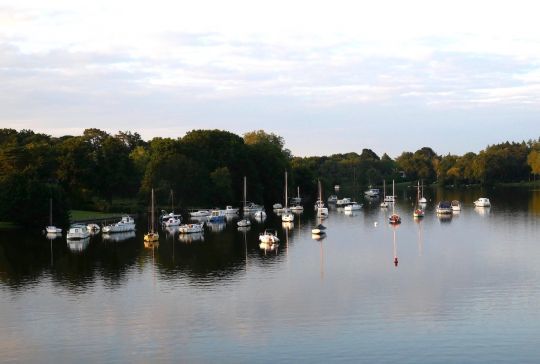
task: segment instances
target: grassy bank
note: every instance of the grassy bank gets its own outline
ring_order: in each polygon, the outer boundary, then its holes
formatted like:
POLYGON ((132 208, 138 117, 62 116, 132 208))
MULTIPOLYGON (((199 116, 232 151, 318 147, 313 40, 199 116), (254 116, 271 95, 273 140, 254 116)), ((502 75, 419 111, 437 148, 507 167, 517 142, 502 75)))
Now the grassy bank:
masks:
POLYGON ((11 222, 1 222, 0 220, 0 229, 3 230, 14 229, 18 227, 17 225, 11 222))
POLYGON ((74 210, 70 210, 71 221, 80 221, 91 220, 96 219, 96 220, 100 219, 104 219, 116 217, 123 215, 120 213, 105 213, 96 211, 74 210))

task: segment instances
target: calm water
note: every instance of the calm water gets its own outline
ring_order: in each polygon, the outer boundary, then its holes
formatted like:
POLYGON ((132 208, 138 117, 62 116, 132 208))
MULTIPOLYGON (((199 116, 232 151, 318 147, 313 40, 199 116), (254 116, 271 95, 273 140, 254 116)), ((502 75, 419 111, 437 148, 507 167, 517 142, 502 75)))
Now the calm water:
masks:
POLYGON ((329 228, 325 240, 313 240, 310 230, 317 222, 309 207, 288 231, 272 213, 263 224, 255 223, 245 235, 237 230, 235 220, 206 231, 203 240, 180 241, 178 235, 162 232, 159 248, 145 249, 142 238, 146 223, 141 221, 136 236, 117 236, 119 241, 105 240, 98 234, 85 246, 67 245, 65 237, 53 240, 27 231, 3 231, 0 237, 0 362, 147 362, 151 361, 198 362, 324 362, 333 361, 423 363, 449 363, 540 362, 540 297, 540 191, 499 189, 490 191, 428 191, 427 216, 418 223, 412 219, 411 191, 400 191, 396 208, 402 215, 403 223, 394 230, 386 221, 390 212, 364 201, 364 209, 350 217, 334 209, 324 224, 329 228), (435 202, 441 198, 463 200, 462 213, 441 221, 434 213, 435 202), (259 249, 258 234, 265 227, 276 227, 282 243, 277 251, 265 252, 259 249), (471 202, 483 195, 491 197, 493 208, 475 210, 471 202), (394 253, 399 257, 399 266, 393 266, 394 253))

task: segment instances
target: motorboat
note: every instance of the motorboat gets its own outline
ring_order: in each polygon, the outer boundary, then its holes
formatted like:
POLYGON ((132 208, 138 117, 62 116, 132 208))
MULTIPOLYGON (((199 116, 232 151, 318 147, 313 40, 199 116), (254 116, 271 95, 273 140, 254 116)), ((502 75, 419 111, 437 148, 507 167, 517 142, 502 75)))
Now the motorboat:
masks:
POLYGON ((180 234, 185 234, 200 233, 204 231, 204 223, 199 223, 201 224, 186 224, 180 225, 179 230, 178 230, 180 234))
POLYGON ((319 224, 314 228, 311 230, 312 234, 321 235, 321 234, 325 234, 326 227, 324 225, 320 224, 319 224))
POLYGON ((252 202, 246 202, 245 207, 244 205, 243 210, 245 213, 249 213, 259 211, 263 208, 261 205, 256 204, 252 202))
POLYGON ((454 201, 451 201, 451 205, 452 209, 453 212, 457 212, 461 211, 461 205, 460 201, 456 200, 452 200, 454 201))
POLYGON ((86 226, 87 225, 79 224, 75 224, 70 227, 68 232, 67 235, 67 239, 70 240, 77 240, 89 238, 90 234, 86 226))
POLYGON ((103 227, 102 231, 105 233, 114 233, 123 232, 134 231, 135 229, 135 223, 134 219, 130 216, 128 215, 124 215, 126 216, 122 216, 121 220, 118 222, 114 224, 103 227))
POLYGON ((488 198, 484 198, 482 197, 475 201, 474 202, 475 207, 490 207, 491 205, 490 201, 488 198))
POLYGON ((205 217, 210 215, 210 211, 206 210, 196 210, 198 211, 194 211, 190 212, 190 216, 193 217, 205 217))
POLYGON ((364 192, 364 196, 372 198, 377 197, 380 195, 380 190, 376 188, 370 188, 364 192))
POLYGON ((225 213, 223 210, 215 209, 213 210, 212 210, 208 220, 210 222, 224 222, 225 220, 225 213))
POLYGON ((181 223, 181 215, 179 214, 175 214, 171 212, 171 213, 168 214, 162 217, 163 224, 167 227, 175 226, 179 226, 181 223))
POLYGON ((440 215, 447 214, 452 214, 452 207, 451 202, 447 201, 440 201, 437 206, 436 209, 436 213, 440 215))
POLYGON ((283 207, 281 203, 276 203, 272 205, 273 209, 274 210, 281 210, 283 207))
POLYGON ((86 225, 88 226, 87 227, 88 231, 95 234, 100 232, 101 229, 100 226, 94 223, 90 223, 86 225))
POLYGON ((342 199, 337 200, 336 205, 338 207, 344 207, 352 203, 352 202, 351 198, 345 197, 342 199))
POLYGON ((419 207, 414 210, 413 215, 414 218, 421 218, 425 216, 425 211, 419 207))
POLYGON ((275 244, 279 242, 280 241, 278 237, 277 238, 277 234, 276 230, 272 229, 265 229, 265 231, 259 235, 259 239, 261 243, 271 244, 275 244))
POLYGON ((352 201, 349 205, 345 206, 344 211, 346 212, 350 212, 358 210, 361 210, 363 205, 356 202, 352 201))
POLYGON ((257 219, 262 220, 266 218, 266 213, 263 208, 259 210, 255 211, 254 216, 257 219))
POLYGON ((327 201, 329 204, 332 203, 337 203, 338 199, 339 198, 335 195, 330 195, 327 200, 327 201))
POLYGON ((247 227, 251 226, 251 223, 249 219, 245 219, 245 218, 243 219, 238 221, 237 224, 238 227, 247 227))
POLYGON ((239 208, 235 208, 229 205, 227 205, 225 209, 225 214, 227 215, 231 215, 238 214, 239 210, 239 208))
POLYGON ((294 205, 290 207, 290 210, 293 212, 302 212, 304 209, 302 205, 296 204, 298 205, 294 205))

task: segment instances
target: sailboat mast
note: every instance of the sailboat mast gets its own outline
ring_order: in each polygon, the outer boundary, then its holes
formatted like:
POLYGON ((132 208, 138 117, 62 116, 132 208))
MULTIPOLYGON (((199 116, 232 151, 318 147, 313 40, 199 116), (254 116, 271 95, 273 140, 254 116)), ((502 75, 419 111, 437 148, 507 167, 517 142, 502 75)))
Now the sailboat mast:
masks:
POLYGON ((395 183, 393 179, 393 184, 392 195, 394 203, 393 201, 392 206, 392 212, 394 215, 395 211, 394 207, 395 205, 395 183))
POLYGON ((247 180, 245 175, 244 178, 244 199, 243 204, 244 210, 246 205, 247 191, 247 180))
POLYGON ((49 222, 49 226, 52 226, 52 198, 50 198, 50 211, 49 222))
POLYGON ((289 207, 288 206, 288 194, 287 187, 288 183, 287 182, 287 171, 285 171, 285 208, 289 207))
POLYGON ((151 232, 154 233, 154 190, 152 187, 151 196, 151 232))

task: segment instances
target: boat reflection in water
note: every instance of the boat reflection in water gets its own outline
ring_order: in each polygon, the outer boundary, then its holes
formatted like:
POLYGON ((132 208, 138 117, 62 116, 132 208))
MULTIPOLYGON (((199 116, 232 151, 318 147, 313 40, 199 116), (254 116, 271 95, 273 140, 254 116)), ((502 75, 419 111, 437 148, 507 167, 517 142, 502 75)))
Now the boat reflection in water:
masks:
POLYGON ((48 240, 52 240, 63 237, 61 233, 46 233, 46 235, 45 235, 48 240))
POLYGON ((80 253, 85 250, 88 246, 90 241, 90 237, 85 237, 87 238, 79 239, 75 240, 67 239, 67 244, 70 250, 75 253, 80 253))
POLYGON ((144 241, 144 247, 150 249, 158 248, 159 246, 159 241, 155 240, 157 241, 144 241))
POLYGON ((181 242, 185 243, 189 243, 201 241, 204 241, 204 233, 202 232, 198 232, 200 233, 183 234, 179 234, 178 239, 181 242))
POLYGON ((448 223, 452 221, 453 214, 451 213, 449 214, 437 214, 437 219, 438 217, 439 222, 444 223, 448 223))
POLYGON ((169 226, 164 228, 167 237, 173 237, 177 234, 179 233, 179 228, 181 228, 177 225, 175 226, 169 226))
POLYGON ((128 231, 130 232, 125 232, 110 234, 104 233, 102 234, 102 238, 104 242, 108 241, 115 242, 119 242, 128 240, 136 237, 136 235, 135 231, 128 231))
POLYGON ((486 216, 490 214, 491 207, 474 207, 475 212, 482 216, 486 216))
POLYGON ((206 224, 211 232, 221 232, 225 230, 226 224, 225 222, 210 222, 206 224))
POLYGON ((294 228, 294 222, 282 222, 282 228, 288 230, 290 230, 294 228))

